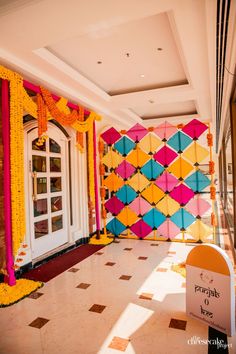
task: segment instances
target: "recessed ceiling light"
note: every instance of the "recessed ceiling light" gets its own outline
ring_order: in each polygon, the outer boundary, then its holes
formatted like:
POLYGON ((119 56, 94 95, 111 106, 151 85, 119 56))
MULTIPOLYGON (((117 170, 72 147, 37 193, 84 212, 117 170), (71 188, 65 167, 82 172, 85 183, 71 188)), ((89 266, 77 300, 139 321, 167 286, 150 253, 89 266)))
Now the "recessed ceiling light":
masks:
POLYGON ((160 47, 157 48, 158 51, 162 51, 164 49, 160 47))
POLYGON ((140 77, 143 78, 146 76, 143 74, 141 74, 140 77))
POLYGON ((102 61, 97 61, 97 64, 102 64, 102 61))

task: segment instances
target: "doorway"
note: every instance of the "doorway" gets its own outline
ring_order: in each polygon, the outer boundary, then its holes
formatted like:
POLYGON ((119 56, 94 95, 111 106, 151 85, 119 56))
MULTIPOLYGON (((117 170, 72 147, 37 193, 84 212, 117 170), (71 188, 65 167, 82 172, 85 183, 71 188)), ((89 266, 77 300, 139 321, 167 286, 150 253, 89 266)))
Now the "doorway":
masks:
POLYGON ((68 196, 68 176, 67 172, 68 156, 67 139, 59 128, 50 125, 48 128, 48 138, 41 145, 38 139, 38 133, 36 127, 29 131, 27 137, 27 147, 28 179, 28 207, 29 223, 28 221, 32 254, 32 259, 37 258, 65 244, 69 241, 68 224, 69 215, 68 196))

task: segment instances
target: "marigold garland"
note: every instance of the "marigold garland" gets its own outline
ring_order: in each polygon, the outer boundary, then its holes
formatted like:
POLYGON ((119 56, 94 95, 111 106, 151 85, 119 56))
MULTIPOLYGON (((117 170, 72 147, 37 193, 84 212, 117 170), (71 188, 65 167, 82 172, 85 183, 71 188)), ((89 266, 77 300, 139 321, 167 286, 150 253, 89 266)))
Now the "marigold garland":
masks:
POLYGON ((210 189, 210 198, 213 200, 217 199, 216 198, 216 188, 213 186, 211 186, 210 189))
POLYGON ((105 175, 105 167, 101 162, 99 166, 100 175, 103 176, 105 175))
POLYGON ((101 116, 92 111, 91 111, 88 118, 83 122, 79 122, 77 119, 72 125, 71 123, 71 127, 80 132, 84 132, 83 133, 87 132, 91 129, 93 128, 93 121, 96 120, 98 121, 101 120, 101 116))
MULTIPOLYGON (((78 131, 77 130, 76 136, 77 146, 82 153, 84 150, 84 140, 83 133, 78 131)), ((79 105, 78 118, 78 122, 83 122, 84 120, 84 108, 80 106, 79 105)))
POLYGON ((104 143, 100 138, 98 145, 98 149, 100 153, 103 153, 104 151, 104 143))
POLYGON ((11 149, 10 162, 11 160, 11 197, 12 219, 12 232, 13 254, 16 255, 20 246, 24 239, 25 235, 25 215, 24 192, 24 145, 23 114, 23 103, 22 94, 23 80, 21 76, 16 73, 12 72, 9 78, 10 84, 10 125, 11 133, 10 137, 11 149))
POLYGON ((107 218, 107 213, 105 207, 102 208, 102 212, 101 215, 102 213, 102 218, 105 219, 107 218))
POLYGON ((209 134, 208 132, 207 137, 208 146, 211 147, 213 146, 213 136, 210 132, 209 134))
POLYGON ((211 225, 213 226, 217 226, 217 221, 215 213, 213 213, 215 212, 211 213, 211 225))
POLYGON ((37 104, 38 110, 37 108, 38 120, 38 137, 41 138, 46 134, 48 128, 47 124, 48 122, 46 108, 42 97, 41 94, 37 94, 37 104))
POLYGON ((12 220, 12 234, 13 254, 16 255, 25 235, 25 216, 24 193, 24 158, 23 154, 24 148, 23 121, 22 117, 23 117, 23 78, 18 74, 1 66, 0 67, 0 78, 8 80, 10 83, 10 128, 11 132, 10 136, 11 152, 10 156, 11 174, 11 198, 12 220))
POLYGON ((0 307, 4 307, 9 306, 21 300, 39 288, 43 286, 43 282, 38 282, 26 279, 20 279, 16 281, 16 285, 12 286, 7 285, 9 284, 1 283, 0 286, 0 307))
POLYGON ((78 111, 74 110, 70 113, 66 114, 65 113, 60 111, 57 106, 50 92, 46 89, 42 87, 40 87, 43 99, 44 99, 45 104, 46 104, 49 111, 53 118, 55 118, 60 124, 65 125, 70 125, 74 123, 77 120, 78 116, 77 112, 78 111))
MULTIPOLYGON (((36 119, 38 118, 37 111, 37 105, 34 101, 28 94, 24 87, 22 87, 23 102, 23 106, 25 110, 26 111, 33 117, 36 119)), ((61 97, 56 103, 56 105, 58 109, 66 114, 70 113, 70 110, 67 105, 68 101, 63 97, 61 97)), ((52 119, 51 115, 46 107, 48 121, 49 120, 52 119)))
POLYGON ((211 175, 215 173, 215 163, 213 161, 209 161, 209 172, 211 175))
POLYGON ((56 102, 56 104, 57 108, 61 111, 66 114, 69 114, 70 112, 70 110, 68 106, 67 107, 68 101, 66 98, 62 97, 56 102))
POLYGON ((105 198, 106 194, 106 190, 103 186, 102 188, 101 186, 100 191, 101 198, 105 198))

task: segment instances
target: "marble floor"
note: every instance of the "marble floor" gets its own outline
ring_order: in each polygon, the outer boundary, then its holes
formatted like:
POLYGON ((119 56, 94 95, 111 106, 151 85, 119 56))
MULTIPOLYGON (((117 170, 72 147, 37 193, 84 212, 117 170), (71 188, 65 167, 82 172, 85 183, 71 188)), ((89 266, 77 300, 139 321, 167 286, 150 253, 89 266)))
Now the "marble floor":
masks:
MULTIPOLYGON (((0 354, 7 354, 117 354, 121 353, 132 354, 193 354, 205 354, 209 351, 207 345, 191 344, 191 338, 208 339, 208 326, 186 316, 185 311, 185 278, 171 270, 171 265, 184 261, 192 245, 179 243, 123 240, 113 243, 48 282, 34 294, 9 308, 0 308, 0 354)), ((236 347, 235 337, 228 338, 229 348, 229 353, 233 353, 236 347)))

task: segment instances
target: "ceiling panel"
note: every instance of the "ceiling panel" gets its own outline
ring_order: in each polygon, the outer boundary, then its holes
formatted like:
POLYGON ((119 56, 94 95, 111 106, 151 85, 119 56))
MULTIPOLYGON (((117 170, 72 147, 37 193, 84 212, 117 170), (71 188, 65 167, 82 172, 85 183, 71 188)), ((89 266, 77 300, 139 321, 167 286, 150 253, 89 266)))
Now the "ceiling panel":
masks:
POLYGON ((170 26, 167 14, 163 13, 145 18, 118 26, 115 26, 106 31, 106 26, 100 28, 93 31, 88 34, 68 39, 57 43, 48 47, 51 52, 75 69, 80 73, 111 95, 172 86, 186 84, 187 80, 170 26))
POLYGON ((146 105, 138 106, 132 109, 135 113, 139 115, 142 119, 152 119, 168 117, 180 116, 189 114, 197 114, 195 103, 192 99, 188 101, 180 102, 172 102, 164 104, 159 104, 152 101, 148 102, 146 105))

